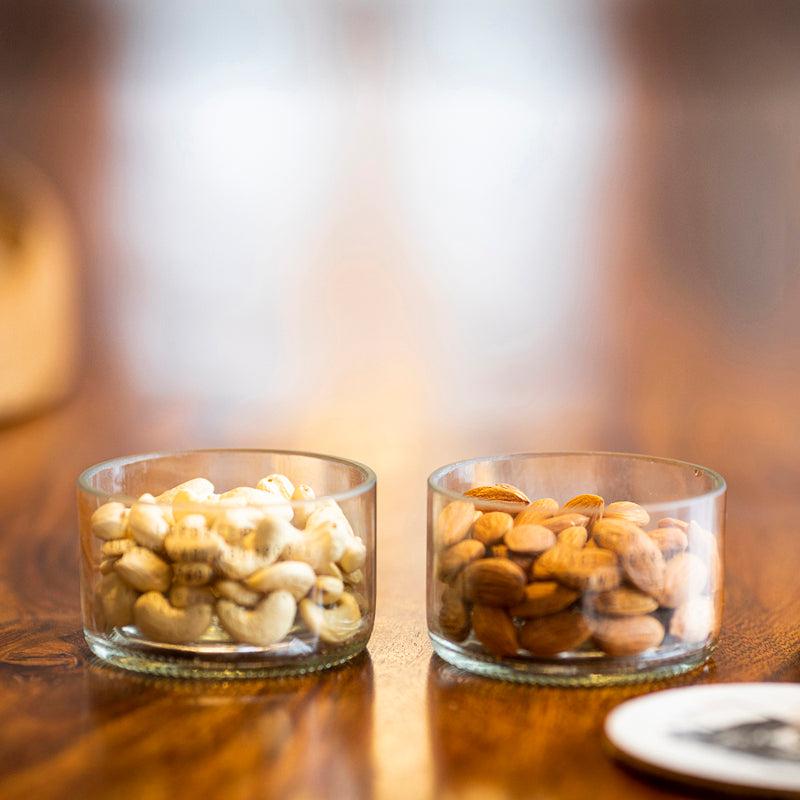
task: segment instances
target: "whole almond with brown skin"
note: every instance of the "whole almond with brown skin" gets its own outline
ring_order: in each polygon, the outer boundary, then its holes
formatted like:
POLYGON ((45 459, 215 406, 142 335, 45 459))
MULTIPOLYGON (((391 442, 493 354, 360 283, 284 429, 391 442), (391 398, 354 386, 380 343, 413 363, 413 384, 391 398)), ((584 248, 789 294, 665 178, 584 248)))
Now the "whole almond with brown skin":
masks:
POLYGON ((662 527, 648 532, 648 536, 654 541, 661 551, 665 558, 669 558, 680 552, 686 551, 688 544, 688 539, 686 534, 681 528, 675 527, 662 527))
POLYGON ((488 546, 500 543, 507 532, 512 529, 514 522, 513 516, 505 512, 492 511, 484 514, 474 523, 473 530, 473 537, 477 540, 488 546))
POLYGON ((592 536, 597 545, 617 553, 623 552, 634 538, 644 533, 640 527, 626 520, 606 517, 596 522, 592 532, 592 536))
POLYGON ((518 649, 517 632, 513 622, 507 611, 501 608, 479 604, 474 606, 472 612, 472 625, 475 636, 487 651, 498 656, 512 656, 516 654, 518 649))
POLYGON ((698 556, 688 553, 680 553, 666 563, 663 586, 658 598, 662 606, 669 608, 675 608, 702 592, 708 582, 708 570, 705 564, 698 556))
POLYGON ((513 527, 506 535, 504 541, 507 547, 515 553, 531 555, 536 555, 547 550, 556 543, 555 534, 547 528, 540 525, 531 524, 513 527))
POLYGON ((474 539, 465 539, 446 549, 439 555, 439 579, 448 582, 455 578, 458 573, 471 562, 483 556, 486 550, 482 543, 474 539))
POLYGON ((437 540, 440 547, 449 547, 464 539, 475 521, 481 516, 481 512, 477 511, 472 504, 466 501, 454 501, 445 506, 440 513, 437 522, 437 540))
POLYGON ((689 523, 675 518, 663 518, 658 521, 658 528, 667 527, 677 527, 681 529, 685 532, 689 529, 689 523))
POLYGON ((499 558, 487 558, 472 562, 464 569, 464 586, 466 599, 479 604, 493 606, 513 606, 522 599, 526 582, 526 574, 520 567, 509 559, 499 558))
POLYGON ((588 539, 588 532, 586 528, 582 526, 573 526, 563 530, 558 534, 557 539, 558 544, 578 548, 583 548, 588 539))
POLYGON ((519 488, 509 484, 502 483, 488 486, 473 487, 464 493, 466 496, 478 498, 485 500, 530 504, 530 500, 519 488))
POLYGON ((563 586, 555 581, 531 583, 525 587, 524 596, 521 602, 509 609, 510 614, 514 617, 538 617, 556 613, 565 609, 578 599, 581 593, 563 586))
POLYGON ((665 560, 656 543, 644 533, 640 532, 637 536, 633 537, 621 554, 620 558, 623 571, 630 582, 642 591, 653 596, 659 596, 665 581, 665 560))
POLYGON ((560 510, 558 514, 579 513, 588 517, 588 521, 586 524, 587 529, 591 531, 593 524, 603 516, 605 505, 603 498, 598 495, 592 494, 582 494, 574 497, 567 501, 560 510))
POLYGON ((509 552, 508 557, 511 561, 518 565, 525 573, 527 578, 535 560, 534 556, 525 555, 509 552))
POLYGON ((627 587, 621 587, 616 589, 598 594, 590 601, 593 611, 598 614, 613 616, 636 616, 650 613, 658 608, 658 601, 649 595, 635 589, 627 587))
POLYGON ((439 626, 442 632, 447 638, 457 642, 463 641, 468 635, 471 628, 470 612, 466 604, 457 592, 448 587, 443 592, 439 613, 439 626))
POLYGON ((644 508, 636 503, 629 501, 617 501, 606 506, 604 516, 607 518, 614 518, 626 520, 635 524, 641 527, 650 523, 650 515, 644 508))
MULTIPOLYGON (((616 567, 618 560, 616 555, 609 551, 598 548, 584 548, 580 549, 564 545, 559 543, 539 557, 534 564, 532 572, 533 578, 537 580, 548 579, 569 573, 589 571, 601 567, 616 567)), ((581 585, 574 588, 585 588, 581 585)))
POLYGON ((704 642, 715 629, 717 616, 713 601, 706 597, 695 597, 678 607, 675 611, 670 622, 670 634, 686 642, 704 642))
POLYGON ((555 614, 526 621, 519 632, 519 643, 522 648, 537 656, 553 656, 559 653, 578 649, 587 641, 591 634, 589 627, 584 617, 580 614, 569 612, 562 612, 555 614))
POLYGON ((592 635, 599 649, 612 656, 626 656, 638 654, 661 644, 665 633, 663 625, 655 617, 643 615, 627 617, 599 618, 590 621, 592 635))
POLYGON ((490 548, 490 554, 492 557, 503 558, 510 560, 519 566, 527 574, 533 563, 535 557, 518 554, 511 552, 509 548, 505 545, 495 545, 490 548))
POLYGON ((533 524, 537 524, 542 520, 553 516, 558 512, 559 506, 558 502, 552 498, 541 498, 533 501, 522 511, 517 515, 514 521, 514 525, 533 524))
POLYGON ((538 524, 548 528, 556 534, 567 528, 577 526, 587 526, 589 519, 587 516, 579 513, 565 513, 542 520, 538 524))
POLYGON ((554 577, 561 583, 569 587, 583 591, 605 591, 615 588, 621 584, 621 574, 617 564, 617 558, 614 553, 599 548, 592 550, 569 548, 559 548, 561 552, 552 565, 551 570, 554 577))

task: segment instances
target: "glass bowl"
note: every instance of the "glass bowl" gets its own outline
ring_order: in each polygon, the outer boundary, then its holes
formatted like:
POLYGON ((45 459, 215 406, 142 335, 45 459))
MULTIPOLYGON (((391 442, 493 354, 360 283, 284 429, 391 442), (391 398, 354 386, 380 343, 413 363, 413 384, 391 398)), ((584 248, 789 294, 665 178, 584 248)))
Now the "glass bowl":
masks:
POLYGON ((117 666, 138 671, 184 677, 228 678, 299 674, 330 667, 350 659, 365 648, 373 627, 375 599, 375 475, 369 467, 344 459, 307 453, 270 450, 204 450, 129 456, 106 461, 86 469, 78 478, 78 511, 81 552, 81 595, 84 632, 88 645, 98 657, 117 666))
POLYGON ((428 478, 427 622, 433 648, 446 662, 475 673, 513 681, 565 685, 604 685, 655 679, 683 673, 706 662, 718 639, 723 603, 723 544, 726 481, 713 470, 676 460, 619 453, 534 453, 472 459, 441 467, 428 478))

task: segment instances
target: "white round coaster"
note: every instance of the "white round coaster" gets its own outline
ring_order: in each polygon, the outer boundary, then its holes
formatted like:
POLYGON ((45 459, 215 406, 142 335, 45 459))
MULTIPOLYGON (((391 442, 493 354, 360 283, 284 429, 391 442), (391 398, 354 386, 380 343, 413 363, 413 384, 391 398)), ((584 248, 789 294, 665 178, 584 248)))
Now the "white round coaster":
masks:
POLYGON ((605 723, 605 736, 617 758, 647 772, 696 785, 734 791, 800 797, 800 684, 772 683, 741 683, 695 686, 661 691, 625 702, 609 714, 605 723))

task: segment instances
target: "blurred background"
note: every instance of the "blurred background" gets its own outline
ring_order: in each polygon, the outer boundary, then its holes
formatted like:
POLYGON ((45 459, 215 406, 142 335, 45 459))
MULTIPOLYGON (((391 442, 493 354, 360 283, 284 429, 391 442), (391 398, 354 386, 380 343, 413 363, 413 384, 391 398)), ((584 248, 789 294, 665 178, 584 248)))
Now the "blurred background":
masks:
POLYGON ((800 8, 793 3, 386 2, 350 2, 7 0, 0 2, 0 415, 5 421, 0 447, 20 464, 2 490, 9 494, 43 471, 68 484, 81 465, 130 450, 232 445, 304 448, 358 458, 380 475, 384 531, 404 520, 420 543, 425 475, 443 462, 490 452, 554 449, 633 450, 706 462, 755 495, 777 487, 791 493, 800 479, 800 324, 800 8))
POLYGON ((744 533, 763 505, 795 504, 800 468, 800 5, 794 2, 434 2, 138 0, 0 0, 0 463, 0 504, 18 515, 48 487, 37 525, 72 529, 72 483, 79 469, 102 458, 151 449, 212 446, 285 447, 335 453, 369 463, 379 474, 379 609, 373 651, 377 750, 392 754, 378 779, 388 783, 428 757, 396 745, 425 740, 423 722, 381 699, 382 685, 406 685, 409 702, 426 691, 400 664, 425 652, 423 618, 425 476, 441 463, 492 452, 558 449, 630 450, 693 460, 716 468, 730 480, 730 527, 744 533), (403 639, 399 650, 380 649, 392 637, 403 639))

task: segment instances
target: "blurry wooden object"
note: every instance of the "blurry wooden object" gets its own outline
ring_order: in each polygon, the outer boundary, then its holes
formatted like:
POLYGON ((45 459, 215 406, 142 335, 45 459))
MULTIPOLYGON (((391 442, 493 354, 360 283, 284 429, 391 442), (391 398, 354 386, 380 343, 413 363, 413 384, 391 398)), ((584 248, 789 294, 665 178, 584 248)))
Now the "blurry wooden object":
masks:
POLYGON ((77 326, 75 257, 72 237, 63 207, 45 177, 31 165, 19 159, 6 156, 0 163, 0 421, 20 416, 43 407, 60 398, 70 389, 75 376, 78 330, 77 326))

